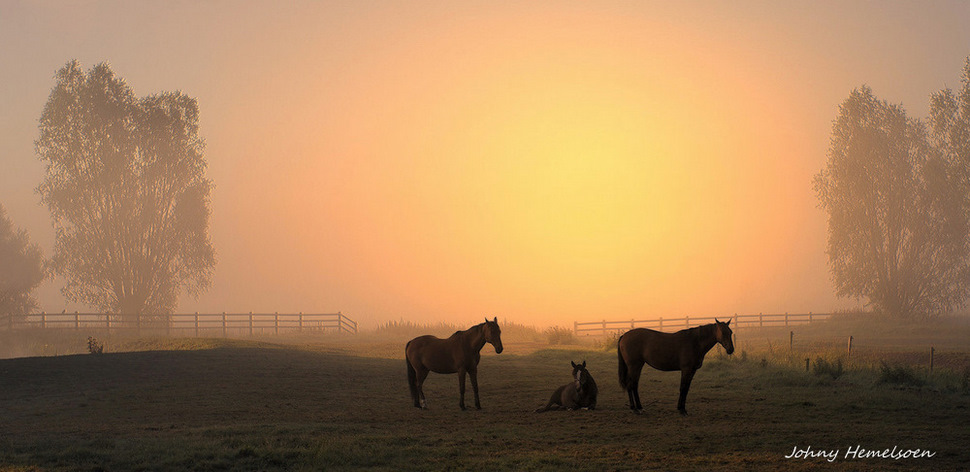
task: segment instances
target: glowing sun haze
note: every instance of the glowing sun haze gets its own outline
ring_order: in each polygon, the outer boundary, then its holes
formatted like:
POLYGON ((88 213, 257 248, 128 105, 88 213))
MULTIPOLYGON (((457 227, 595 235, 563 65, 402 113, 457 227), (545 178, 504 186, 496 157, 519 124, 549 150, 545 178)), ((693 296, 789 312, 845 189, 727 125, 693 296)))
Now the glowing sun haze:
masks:
MULTIPOLYGON (((951 19, 956 12, 970 18, 966 5, 935 5, 900 38, 883 40, 881 27, 903 21, 918 5, 880 4, 880 13, 856 5, 818 4, 816 9, 766 4, 660 5, 544 2, 516 5, 481 3, 202 3, 178 4, 7 5, 0 26, 26 21, 22 36, 37 38, 54 29, 61 36, 0 47, 15 58, 0 77, 30 91, 15 98, 6 86, 2 154, 26 183, 4 177, 0 199, 16 224, 29 229, 48 255, 53 245, 49 219, 32 192, 44 170, 32 151, 37 119, 52 85, 51 73, 74 57, 87 68, 105 59, 141 95, 177 88, 199 100, 213 192, 211 236, 218 255, 213 287, 198 300, 182 297, 180 311, 343 312, 367 324, 399 319, 473 321, 484 315, 543 325, 590 319, 828 310, 853 303, 834 299, 824 256, 825 218, 816 208, 810 180, 824 163, 830 124, 843 97, 864 82, 889 101, 903 102, 912 116, 924 116, 928 94, 956 81, 970 42, 967 25, 951 19)), ((66 306, 55 281, 41 291, 42 308, 55 312, 66 306)))

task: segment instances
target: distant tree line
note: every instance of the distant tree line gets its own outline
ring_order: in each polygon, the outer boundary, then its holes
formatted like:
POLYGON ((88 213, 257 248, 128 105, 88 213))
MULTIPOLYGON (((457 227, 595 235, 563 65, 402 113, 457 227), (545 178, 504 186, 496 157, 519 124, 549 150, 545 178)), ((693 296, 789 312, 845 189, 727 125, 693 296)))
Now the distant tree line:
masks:
POLYGON ((833 125, 827 164, 815 178, 814 185, 821 208, 828 213, 828 257, 837 294, 843 297, 865 298, 872 309, 889 315, 903 317, 929 317, 964 307, 970 294, 970 61, 968 57, 963 70, 962 86, 957 92, 946 88, 930 96, 930 117, 925 121, 909 117, 901 106, 878 99, 869 87, 863 86, 851 92, 842 104, 833 125))

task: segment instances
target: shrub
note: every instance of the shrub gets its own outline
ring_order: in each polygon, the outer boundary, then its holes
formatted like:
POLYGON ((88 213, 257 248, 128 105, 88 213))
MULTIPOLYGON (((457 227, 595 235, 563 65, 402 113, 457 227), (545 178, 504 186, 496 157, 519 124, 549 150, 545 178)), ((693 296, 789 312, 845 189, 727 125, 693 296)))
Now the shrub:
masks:
POLYGON ((844 372, 844 366, 841 358, 837 358, 834 363, 818 356, 813 365, 813 371, 816 376, 829 375, 834 379, 838 379, 844 372))
POLYGON ((558 326, 545 329, 544 333, 549 344, 557 345, 576 344, 578 343, 572 330, 558 326))
POLYGON ((467 327, 461 327, 457 325, 443 322, 421 324, 410 321, 401 320, 399 321, 389 321, 386 323, 378 325, 376 332, 377 336, 382 336, 398 338, 409 338, 429 334, 435 335, 441 337, 446 337, 459 330, 467 329, 467 327))
POLYGON ((104 345, 103 343, 92 337, 88 337, 87 341, 88 349, 90 354, 103 354, 104 345))
POLYGON ((618 345, 618 341, 624 332, 620 331, 614 331, 609 333, 600 341, 599 345, 604 351, 611 352, 616 350, 618 345))
POLYGON ((897 364, 891 365, 881 361, 879 382, 880 384, 887 383, 900 385, 917 387, 922 386, 926 383, 919 375, 914 367, 897 364))

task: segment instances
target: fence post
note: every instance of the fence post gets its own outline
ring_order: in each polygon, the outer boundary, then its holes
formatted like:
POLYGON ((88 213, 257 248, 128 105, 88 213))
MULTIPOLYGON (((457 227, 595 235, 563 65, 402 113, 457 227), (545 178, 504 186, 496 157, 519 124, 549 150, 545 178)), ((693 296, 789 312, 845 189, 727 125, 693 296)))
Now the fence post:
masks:
POLYGON ((194 321, 195 337, 199 337, 199 313, 195 311, 194 317, 194 321))
POLYGON ((739 314, 735 313, 733 319, 735 328, 732 332, 733 337, 732 342, 736 347, 738 344, 737 340, 738 338, 737 332, 739 327, 738 315, 739 314))
POLYGON ((934 361, 935 347, 931 347, 930 356, 930 373, 934 372, 933 371, 934 365, 934 361))
POLYGON ((792 331, 790 331, 790 352, 793 352, 793 342, 794 332, 792 331))
POLYGON ((853 340, 853 336, 850 335, 848 342, 848 347, 847 351, 848 355, 851 355, 852 345, 853 340))
POLYGON ((785 324, 786 327, 789 326, 789 315, 787 311, 784 316, 785 324))
POLYGON ((763 313, 759 313, 759 327, 763 327, 763 313))
POLYGON ((659 317, 659 330, 662 330, 663 328, 663 317, 659 317))
POLYGON ((604 319, 602 322, 602 335, 605 336, 607 335, 607 321, 604 319))
POLYGON ((254 327, 253 329, 254 322, 253 317, 253 313, 251 310, 249 313, 249 335, 252 336, 254 335, 254 327))
MULTIPOLYGON (((299 312, 299 332, 303 332, 304 323, 303 322, 303 312, 299 312)), ((339 316, 338 318, 338 324, 339 322, 339 316)))
POLYGON ((46 312, 42 312, 42 328, 46 329, 46 312))
POLYGON ((80 329, 80 318, 79 313, 76 312, 75 315, 75 329, 78 330, 80 329))
POLYGON ((106 327, 106 329, 110 332, 111 327, 111 323, 110 314, 105 313, 106 327))
POLYGON ((631 319, 630 330, 634 329, 635 325, 635 319, 631 319))
POLYGON ((574 321, 574 335, 578 336, 578 321, 574 321))
POLYGON ((227 315, 225 311, 224 312, 222 313, 222 317, 223 331, 224 337, 228 337, 227 315))
POLYGON ((812 312, 809 312, 809 324, 813 323, 813 316, 812 312))
POLYGON ((279 335, 279 317, 278 312, 274 312, 274 330, 275 334, 279 335))

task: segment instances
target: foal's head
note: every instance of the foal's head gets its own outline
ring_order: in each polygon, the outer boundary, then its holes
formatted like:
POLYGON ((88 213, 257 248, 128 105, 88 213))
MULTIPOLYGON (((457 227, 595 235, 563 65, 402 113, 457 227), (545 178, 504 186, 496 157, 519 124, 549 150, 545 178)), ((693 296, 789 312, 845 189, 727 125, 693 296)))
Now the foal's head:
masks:
POLYGON ((497 354, 499 354, 503 351, 503 347, 501 337, 501 330, 497 321, 497 317, 492 321, 485 319, 484 328, 484 336, 486 342, 492 344, 497 354))
POLYGON ((589 383, 591 379, 591 376, 586 368, 586 361, 584 360, 582 364, 577 364, 571 361, 571 364, 573 368, 573 372, 572 374, 576 387, 578 391, 583 391, 589 383))
POLYGON ((730 320, 726 322, 721 322, 715 319, 715 337, 717 342, 721 344, 729 355, 733 354, 734 350, 733 339, 733 333, 729 326, 730 320))

